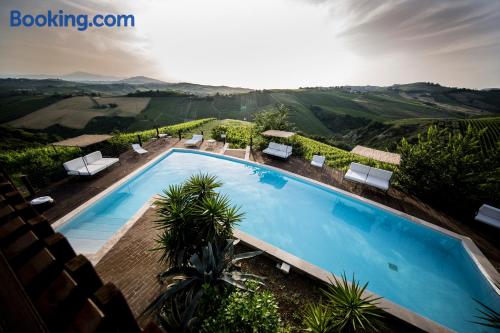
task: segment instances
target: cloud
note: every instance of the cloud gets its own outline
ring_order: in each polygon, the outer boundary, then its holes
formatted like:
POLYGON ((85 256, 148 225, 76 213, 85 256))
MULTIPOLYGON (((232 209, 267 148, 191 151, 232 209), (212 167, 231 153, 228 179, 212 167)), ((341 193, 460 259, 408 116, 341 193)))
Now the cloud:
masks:
POLYGON ((134 14, 133 3, 124 1, 108 1, 58 0, 41 3, 35 7, 31 0, 8 0, 0 2, 0 11, 3 24, 0 28, 0 56, 2 60, 0 72, 11 73, 63 74, 79 70, 119 76, 138 75, 154 75, 156 71, 156 66, 150 56, 148 40, 138 34, 136 28, 110 28, 90 29, 81 33, 74 28, 12 28, 8 26, 10 11, 15 9, 27 14, 45 13, 49 10, 56 12, 60 9, 68 14, 87 14, 91 16, 97 14, 134 14))
POLYGON ((332 19, 343 21, 343 29, 338 32, 338 36, 344 39, 353 50, 360 54, 383 55, 393 53, 403 53, 432 54, 448 51, 452 49, 460 50, 495 45, 500 38, 500 2, 488 0, 467 1, 463 0, 393 0, 389 1, 369 0, 310 0, 311 3, 327 6, 332 14, 332 19))

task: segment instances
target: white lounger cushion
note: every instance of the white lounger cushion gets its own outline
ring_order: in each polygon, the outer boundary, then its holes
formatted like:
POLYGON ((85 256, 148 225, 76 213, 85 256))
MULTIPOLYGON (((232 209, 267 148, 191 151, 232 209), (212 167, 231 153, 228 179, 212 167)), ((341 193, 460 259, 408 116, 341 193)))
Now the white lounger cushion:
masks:
POLYGON ((75 171, 83 167, 85 167, 85 163, 82 157, 78 157, 78 158, 63 163, 65 170, 70 171, 75 171))
POLYGON ((140 146, 142 145, 136 144, 132 144, 132 147, 135 152, 139 154, 143 154, 149 152, 140 146))
POLYGON ((484 204, 480 208, 475 218, 478 221, 491 225, 495 227, 500 228, 500 209, 494 207, 489 205, 484 204))
POLYGON ((268 147, 262 151, 264 152, 263 153, 283 158, 287 158, 292 155, 292 146, 288 146, 283 144, 279 144, 274 142, 270 142, 268 147))
POLYGON ((323 167, 325 161, 325 157, 323 156, 318 155, 314 155, 311 162, 311 165, 318 167, 323 167))
POLYGON ((84 156, 85 161, 87 164, 91 164, 103 158, 102 155, 103 154, 99 151, 96 151, 84 156))
POLYGON ((350 168, 345 175, 344 178, 345 178, 352 181, 363 183, 365 183, 367 176, 367 174, 351 170, 350 168))
POLYGON ((376 187, 383 190, 387 190, 389 188, 389 184, 390 178, 391 178, 393 173, 389 171, 376 168, 371 168, 366 179, 366 184, 376 187))
POLYGON ((120 160, 117 158, 103 158, 101 151, 97 151, 86 155, 69 161, 64 163, 63 166, 67 171, 68 175, 93 175, 105 169, 113 164, 118 162, 120 160))
POLYGON ((69 176, 70 175, 94 175, 103 170, 107 168, 109 166, 105 165, 89 164, 86 166, 84 166, 76 170, 72 170, 68 171, 69 176))
POLYGON ((92 164, 101 165, 111 166, 113 164, 118 162, 119 160, 119 158, 102 158, 99 160, 97 160, 92 163, 92 164))
POLYGON ((199 143, 203 140, 203 135, 193 135, 193 137, 185 142, 186 145, 195 145, 199 143))
POLYGON ((349 180, 362 183, 365 183, 369 172, 370 171, 370 167, 368 166, 353 162, 350 164, 350 168, 347 172, 344 177, 349 180))
POLYGON ((389 187, 389 182, 393 172, 385 170, 371 167, 357 163, 353 162, 350 164, 350 168, 345 175, 344 178, 353 181, 366 184, 386 191, 389 187))

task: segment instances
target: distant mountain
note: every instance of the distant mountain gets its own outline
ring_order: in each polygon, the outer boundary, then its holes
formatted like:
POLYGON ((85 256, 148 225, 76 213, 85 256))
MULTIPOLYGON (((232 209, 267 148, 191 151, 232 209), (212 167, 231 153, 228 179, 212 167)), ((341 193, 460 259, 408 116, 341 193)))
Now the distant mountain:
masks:
POLYGON ((67 81, 81 82, 85 82, 114 81, 119 81, 123 78, 112 76, 108 76, 79 71, 68 74, 58 77, 60 78, 67 81))
POLYGON ((144 76, 135 76, 129 78, 123 79, 119 81, 120 83, 135 84, 166 84, 167 82, 151 78, 144 76))

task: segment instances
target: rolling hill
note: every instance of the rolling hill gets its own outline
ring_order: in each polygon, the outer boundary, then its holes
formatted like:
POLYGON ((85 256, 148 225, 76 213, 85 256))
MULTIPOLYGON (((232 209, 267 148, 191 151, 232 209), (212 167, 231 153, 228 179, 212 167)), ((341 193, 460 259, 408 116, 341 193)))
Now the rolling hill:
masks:
POLYGON ((272 109, 278 104, 288 105, 291 120, 300 132, 339 145, 350 147, 360 143, 380 148, 392 149, 402 136, 415 138, 417 133, 430 124, 439 123, 449 125, 456 121, 500 116, 500 90, 474 90, 444 87, 428 83, 416 83, 386 87, 356 86, 257 91, 241 88, 202 85, 187 83, 167 83, 145 77, 136 77, 116 82, 84 83, 59 80, 0 79, 0 123, 8 122, 11 126, 35 129, 64 136, 84 133, 141 130, 197 119, 211 117, 222 119, 252 120, 254 112, 272 109), (121 96, 119 100, 118 107, 106 109, 85 104, 98 96, 121 96), (134 98, 146 98, 147 102, 133 112, 122 112, 120 105, 134 105, 134 98), (71 109, 54 107, 62 103, 69 104, 71 109), (64 110, 65 116, 58 114, 64 110))

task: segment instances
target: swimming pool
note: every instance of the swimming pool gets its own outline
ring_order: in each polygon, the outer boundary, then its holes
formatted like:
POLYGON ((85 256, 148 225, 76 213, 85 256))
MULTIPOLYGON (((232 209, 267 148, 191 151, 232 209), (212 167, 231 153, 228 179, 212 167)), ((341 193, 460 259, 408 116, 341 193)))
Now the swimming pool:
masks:
POLYGON ((63 233, 79 253, 95 253, 156 194, 169 185, 183 182, 189 176, 198 172, 207 172, 218 176, 223 181, 222 192, 229 195, 233 203, 240 206, 245 213, 245 220, 237 227, 242 231, 298 257, 336 275, 346 272, 349 277, 353 272, 360 281, 369 283, 369 290, 401 306, 458 332, 483 332, 487 330, 471 322, 478 313, 473 297, 496 309, 500 308, 500 299, 462 244, 461 240, 411 221, 390 211, 340 192, 273 169, 251 163, 222 156, 187 150, 174 150, 159 158, 115 188, 99 197, 97 201, 74 214, 56 229, 63 233))

